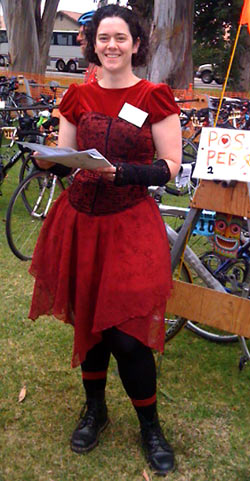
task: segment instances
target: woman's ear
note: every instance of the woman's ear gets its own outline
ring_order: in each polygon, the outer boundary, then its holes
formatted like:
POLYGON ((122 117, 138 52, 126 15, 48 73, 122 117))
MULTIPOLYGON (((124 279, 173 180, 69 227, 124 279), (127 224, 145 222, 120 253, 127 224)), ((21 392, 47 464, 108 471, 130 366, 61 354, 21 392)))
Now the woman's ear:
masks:
POLYGON ((138 37, 135 42, 133 46, 133 50, 132 53, 135 54, 137 53, 140 45, 140 38, 138 37))

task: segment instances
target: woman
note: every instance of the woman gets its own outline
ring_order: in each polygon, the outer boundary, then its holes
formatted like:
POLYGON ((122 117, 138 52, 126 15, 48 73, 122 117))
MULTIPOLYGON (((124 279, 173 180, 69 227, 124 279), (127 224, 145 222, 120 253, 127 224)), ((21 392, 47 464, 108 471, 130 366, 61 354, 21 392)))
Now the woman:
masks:
POLYGON ((36 277, 30 316, 34 320, 41 314, 50 313, 59 319, 74 324, 74 342, 72 366, 81 364, 83 384, 85 389, 87 410, 72 435, 71 447, 74 452, 85 453, 96 446, 100 435, 109 422, 105 398, 106 377, 111 352, 117 360, 120 377, 139 418, 143 447, 150 465, 158 474, 164 475, 174 467, 174 453, 164 437, 159 424, 156 406, 156 372, 152 348, 163 351, 164 341, 164 317, 166 302, 172 286, 169 249, 165 229, 157 206, 146 190, 149 185, 163 185, 178 173, 181 159, 181 133, 177 107, 169 87, 164 84, 156 85, 138 78, 133 72, 133 66, 144 64, 147 47, 147 41, 135 15, 130 9, 111 4, 97 10, 88 29, 86 54, 89 61, 102 66, 103 77, 100 81, 84 85, 72 85, 62 100, 59 139, 59 146, 78 149, 97 148, 113 165, 97 171, 80 170, 68 190, 62 193, 45 222, 36 247, 30 272, 36 277), (158 160, 152 164, 156 151, 158 160))

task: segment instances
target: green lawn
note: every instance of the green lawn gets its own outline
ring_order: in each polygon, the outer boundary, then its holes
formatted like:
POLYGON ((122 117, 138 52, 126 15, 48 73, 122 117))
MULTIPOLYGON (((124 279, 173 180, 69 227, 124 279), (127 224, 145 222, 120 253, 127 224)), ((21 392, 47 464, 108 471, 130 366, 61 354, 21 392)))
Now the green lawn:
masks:
MULTIPOLYGON (((10 196, 16 184, 16 172, 11 172, 4 183, 0 200, 0 243, 1 247, 0 268, 1 283, 0 328, 1 355, 0 360, 0 481, 139 481, 160 479, 150 473, 141 451, 136 416, 120 383, 115 362, 111 363, 108 380, 107 401, 112 422, 101 437, 99 447, 83 456, 72 453, 69 447, 69 440, 84 401, 79 369, 72 370, 70 366, 73 332, 71 326, 66 326, 52 318, 44 317, 33 323, 27 318, 33 282, 28 273, 29 265, 16 259, 9 249, 5 237, 5 215, 10 196), (19 392, 26 385, 26 398, 18 403, 19 392)), ((216 345, 200 339, 184 329, 173 341, 166 345, 158 380, 158 400, 160 417, 166 434, 176 451, 177 470, 165 478, 172 481, 248 481, 250 477, 250 431, 248 426, 250 411, 250 372, 248 364, 241 373, 238 368, 241 351, 238 343, 230 345, 216 345)), ((160 356, 156 355, 157 366, 160 366, 160 356)))

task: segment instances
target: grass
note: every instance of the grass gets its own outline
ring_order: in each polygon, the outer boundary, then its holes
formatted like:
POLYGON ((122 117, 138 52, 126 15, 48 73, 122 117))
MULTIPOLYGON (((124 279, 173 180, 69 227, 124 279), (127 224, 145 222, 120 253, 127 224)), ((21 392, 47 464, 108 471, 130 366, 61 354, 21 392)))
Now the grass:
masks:
MULTIPOLYGON (((5 218, 7 206, 16 182, 16 172, 11 171, 2 188, 3 195, 0 199, 0 242, 1 248, 0 266, 1 288, 0 323, 0 481, 134 481, 155 480, 159 478, 151 473, 141 451, 136 416, 120 383, 115 362, 111 362, 108 379, 107 398, 111 423, 101 437, 98 447, 87 455, 80 456, 70 451, 69 440, 84 402, 80 370, 70 368, 73 333, 72 328, 48 317, 41 318, 34 323, 27 318, 34 280, 28 274, 28 264, 17 260, 8 248, 5 237, 5 218), (26 385, 26 396, 22 402, 18 401, 20 391, 26 385)), ((161 366, 158 378, 158 400, 160 417, 167 437, 175 448, 177 464, 177 470, 166 477, 169 481, 248 481, 250 477, 250 431, 248 426, 249 418, 250 372, 248 364, 240 373, 238 367, 241 351, 238 343, 229 345, 216 345, 200 339, 184 329, 174 340, 166 345, 163 358, 156 354, 157 367, 161 366)))

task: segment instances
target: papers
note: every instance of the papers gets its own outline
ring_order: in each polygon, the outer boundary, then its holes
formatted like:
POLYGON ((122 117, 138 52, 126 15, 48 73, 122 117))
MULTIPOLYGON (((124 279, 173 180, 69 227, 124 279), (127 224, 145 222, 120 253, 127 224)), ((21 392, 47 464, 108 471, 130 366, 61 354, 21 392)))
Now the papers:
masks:
POLYGON ((48 160, 52 162, 58 163, 72 168, 78 168, 83 169, 94 170, 98 168, 109 167, 113 165, 96 149, 91 149, 84 151, 77 151, 71 148, 67 148, 51 147, 45 145, 28 142, 17 142, 21 145, 39 153, 36 157, 42 160, 48 160))

